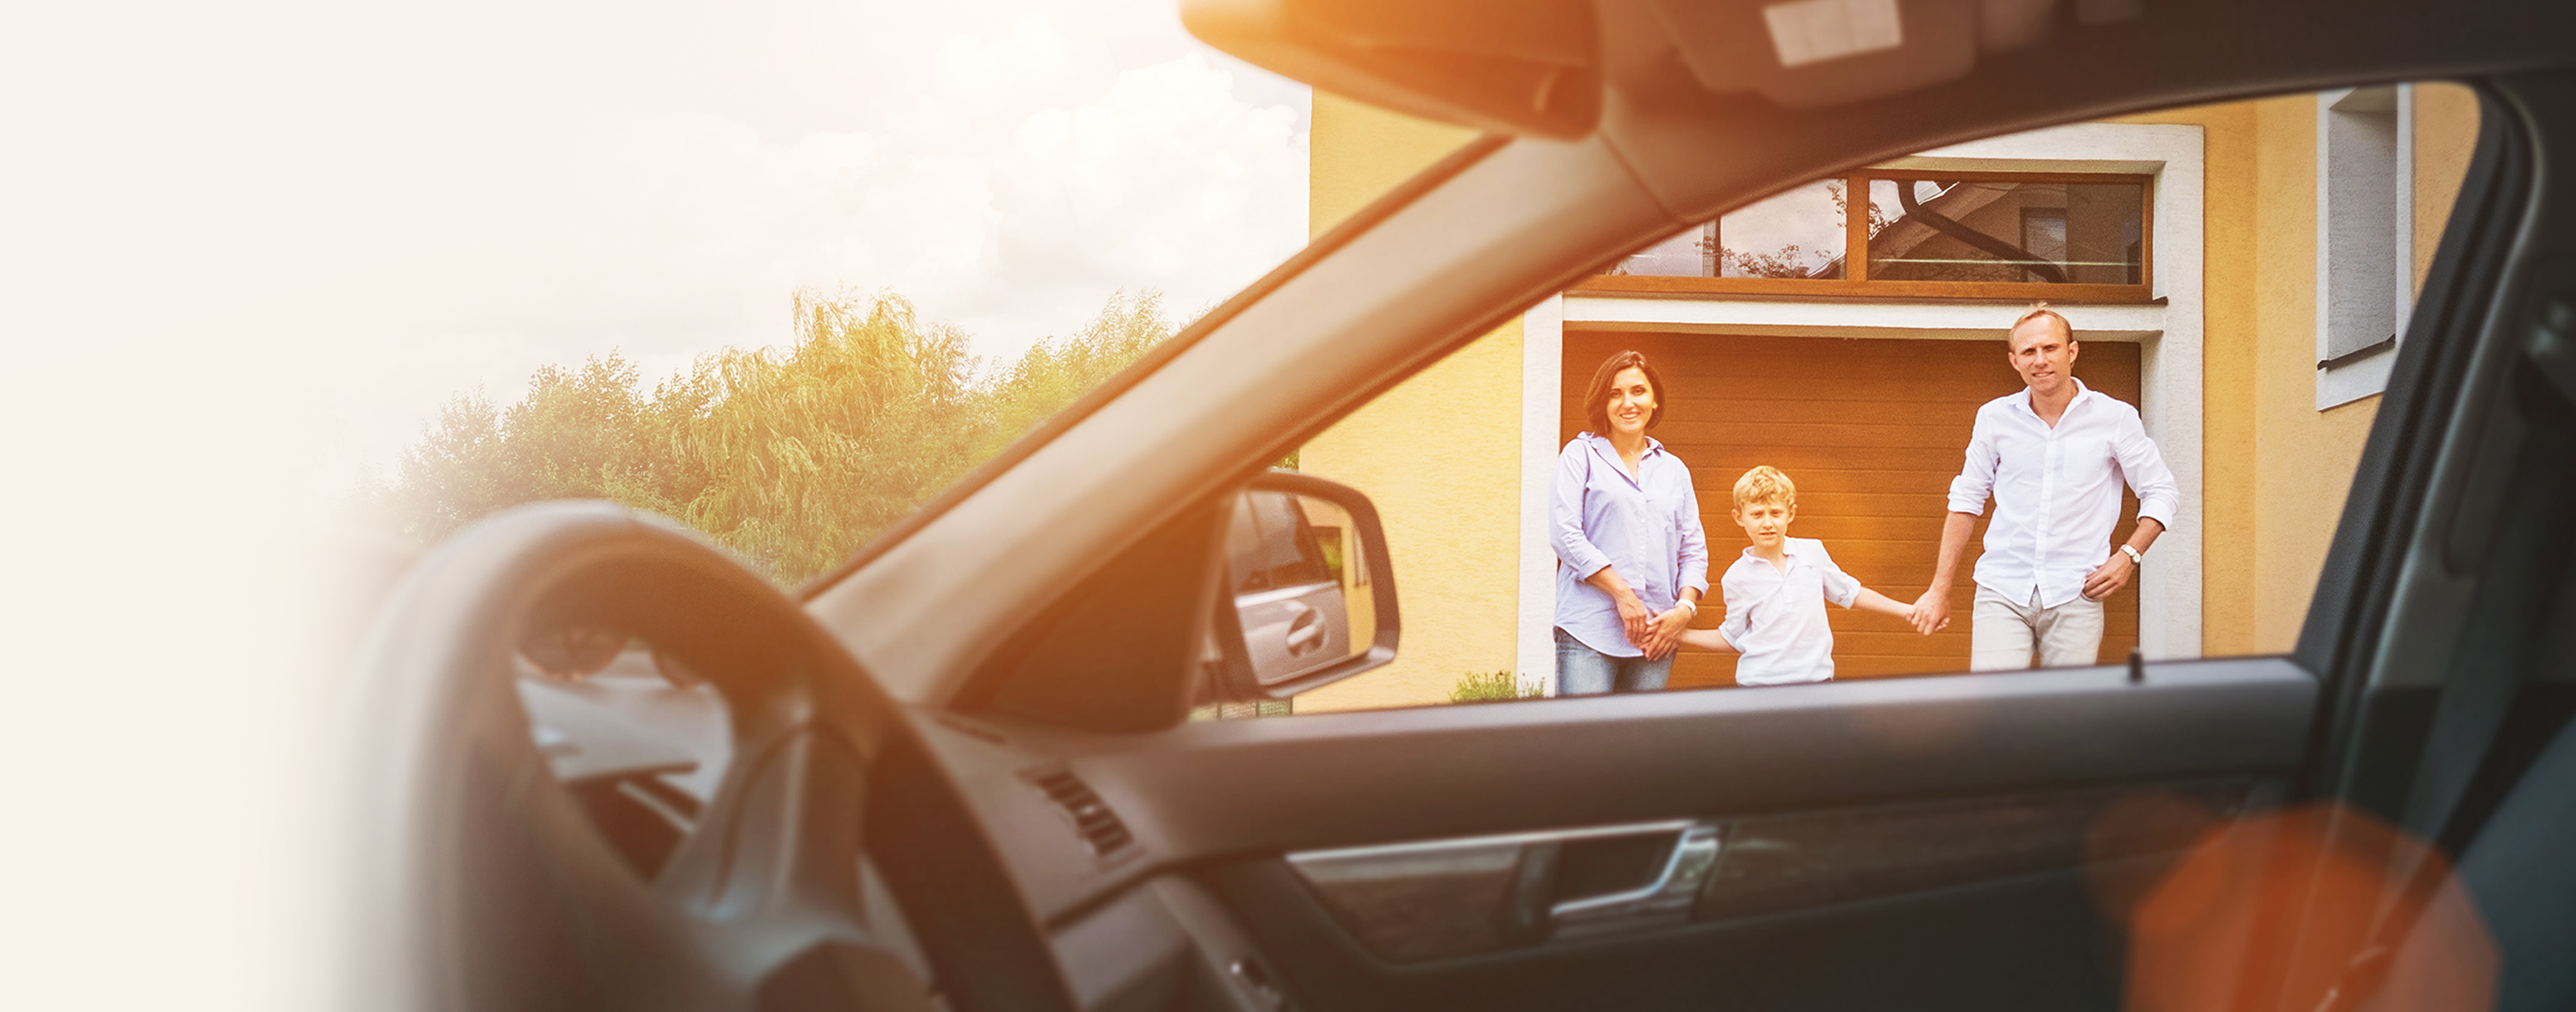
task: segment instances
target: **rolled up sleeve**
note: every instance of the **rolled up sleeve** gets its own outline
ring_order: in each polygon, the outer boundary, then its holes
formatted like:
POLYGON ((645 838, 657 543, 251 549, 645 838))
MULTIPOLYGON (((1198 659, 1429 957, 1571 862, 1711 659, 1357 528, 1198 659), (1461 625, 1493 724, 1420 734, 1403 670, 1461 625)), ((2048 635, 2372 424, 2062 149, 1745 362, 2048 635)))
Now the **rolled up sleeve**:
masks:
POLYGON ((1993 490, 1999 459, 1985 414, 1980 412, 1964 455, 1962 471, 1950 483, 1947 506, 1950 512, 1981 516, 1993 490))
POLYGON ((1579 578, 1589 577, 1611 563, 1608 555, 1587 537, 1584 530, 1583 505, 1589 477, 1588 461, 1581 455, 1589 452, 1579 442, 1569 445, 1561 455, 1552 485, 1550 511, 1551 541, 1558 558, 1579 578))
POLYGON ((2138 516, 2142 519, 2154 518, 2167 530, 2173 530, 2179 507, 2178 483, 2153 440, 2144 433, 2142 424, 2132 418, 2117 441, 2115 455, 2123 477, 2139 500, 2138 516))
POLYGON ((1720 634, 1740 651, 1743 649, 1744 637, 1749 629, 1749 596, 1733 583, 1732 578, 1721 578, 1725 610, 1725 615, 1719 627, 1720 634))

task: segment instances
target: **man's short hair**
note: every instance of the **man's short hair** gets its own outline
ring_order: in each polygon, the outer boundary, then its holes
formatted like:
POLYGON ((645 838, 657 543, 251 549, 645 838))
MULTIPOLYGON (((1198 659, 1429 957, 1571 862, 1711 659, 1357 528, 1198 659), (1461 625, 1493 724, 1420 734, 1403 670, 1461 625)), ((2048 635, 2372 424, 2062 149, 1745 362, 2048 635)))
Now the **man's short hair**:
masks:
POLYGON ((1785 473, 1769 465, 1761 465, 1751 469, 1738 479, 1732 490, 1734 509, 1740 512, 1749 505, 1775 503, 1794 510, 1796 501, 1796 489, 1794 483, 1785 473))
POLYGON ((2006 338, 2008 350, 2012 350, 2012 334, 2024 323, 2037 318, 2046 318, 2054 321, 2060 329, 2062 335, 2070 344, 2075 341, 2071 325, 2062 315, 2050 308, 2044 302, 2034 306, 2015 320, 2007 329, 2006 338))
POLYGON ((1643 373, 1654 396, 1655 407, 1645 423, 1650 429, 1658 425, 1667 406, 1666 389, 1657 372, 1640 352, 1624 349, 1608 357, 1596 371, 1584 401, 1585 417, 1593 433, 1607 437, 1611 431, 1608 416, 1608 406, 1617 374, 1628 368, 1637 368, 1643 373))

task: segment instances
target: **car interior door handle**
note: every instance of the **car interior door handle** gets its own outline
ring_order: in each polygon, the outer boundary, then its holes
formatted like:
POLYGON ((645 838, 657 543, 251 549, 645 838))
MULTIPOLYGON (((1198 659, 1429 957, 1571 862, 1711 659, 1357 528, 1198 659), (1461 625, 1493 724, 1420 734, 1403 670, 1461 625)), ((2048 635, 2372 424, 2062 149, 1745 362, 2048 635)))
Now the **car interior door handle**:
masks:
POLYGON ((1691 823, 1683 826, 1657 874, 1644 885, 1619 891, 1559 900, 1549 908, 1550 933, 1557 938, 1618 931, 1688 920, 1701 889, 1717 862, 1721 837, 1720 826, 1713 823, 1691 823))
POLYGON ((2251 780, 2229 779, 2169 783, 2150 796, 2174 803, 2138 810, 2135 788, 2094 789, 1762 815, 1720 820, 1669 820, 1289 853, 1285 858, 1344 927, 1374 955, 1401 964, 1523 947, 1908 896, 1973 884, 2075 873, 2095 864, 2161 868, 2213 821, 2243 811, 2253 797, 2251 780))

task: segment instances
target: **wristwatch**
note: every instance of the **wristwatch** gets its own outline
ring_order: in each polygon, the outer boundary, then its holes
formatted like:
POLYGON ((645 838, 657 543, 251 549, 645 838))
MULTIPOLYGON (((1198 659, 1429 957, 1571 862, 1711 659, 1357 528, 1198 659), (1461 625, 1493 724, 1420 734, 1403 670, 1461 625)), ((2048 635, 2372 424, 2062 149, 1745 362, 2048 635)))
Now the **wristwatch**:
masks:
POLYGON ((2117 548, 2131 559, 2134 565, 2142 565, 2144 554, 2129 544, 2122 544, 2117 548))

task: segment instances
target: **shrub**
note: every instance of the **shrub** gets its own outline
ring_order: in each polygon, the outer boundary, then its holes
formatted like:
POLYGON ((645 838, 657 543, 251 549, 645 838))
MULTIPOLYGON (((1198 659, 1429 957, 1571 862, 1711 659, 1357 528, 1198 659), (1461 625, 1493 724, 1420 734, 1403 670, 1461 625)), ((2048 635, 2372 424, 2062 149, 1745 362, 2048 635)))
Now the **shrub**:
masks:
POLYGON ((1544 694, 1542 689, 1535 687, 1524 687, 1519 677, 1509 670, 1488 672, 1470 672, 1461 676, 1450 694, 1450 701, 1454 703, 1480 703, 1539 697, 1544 694))

